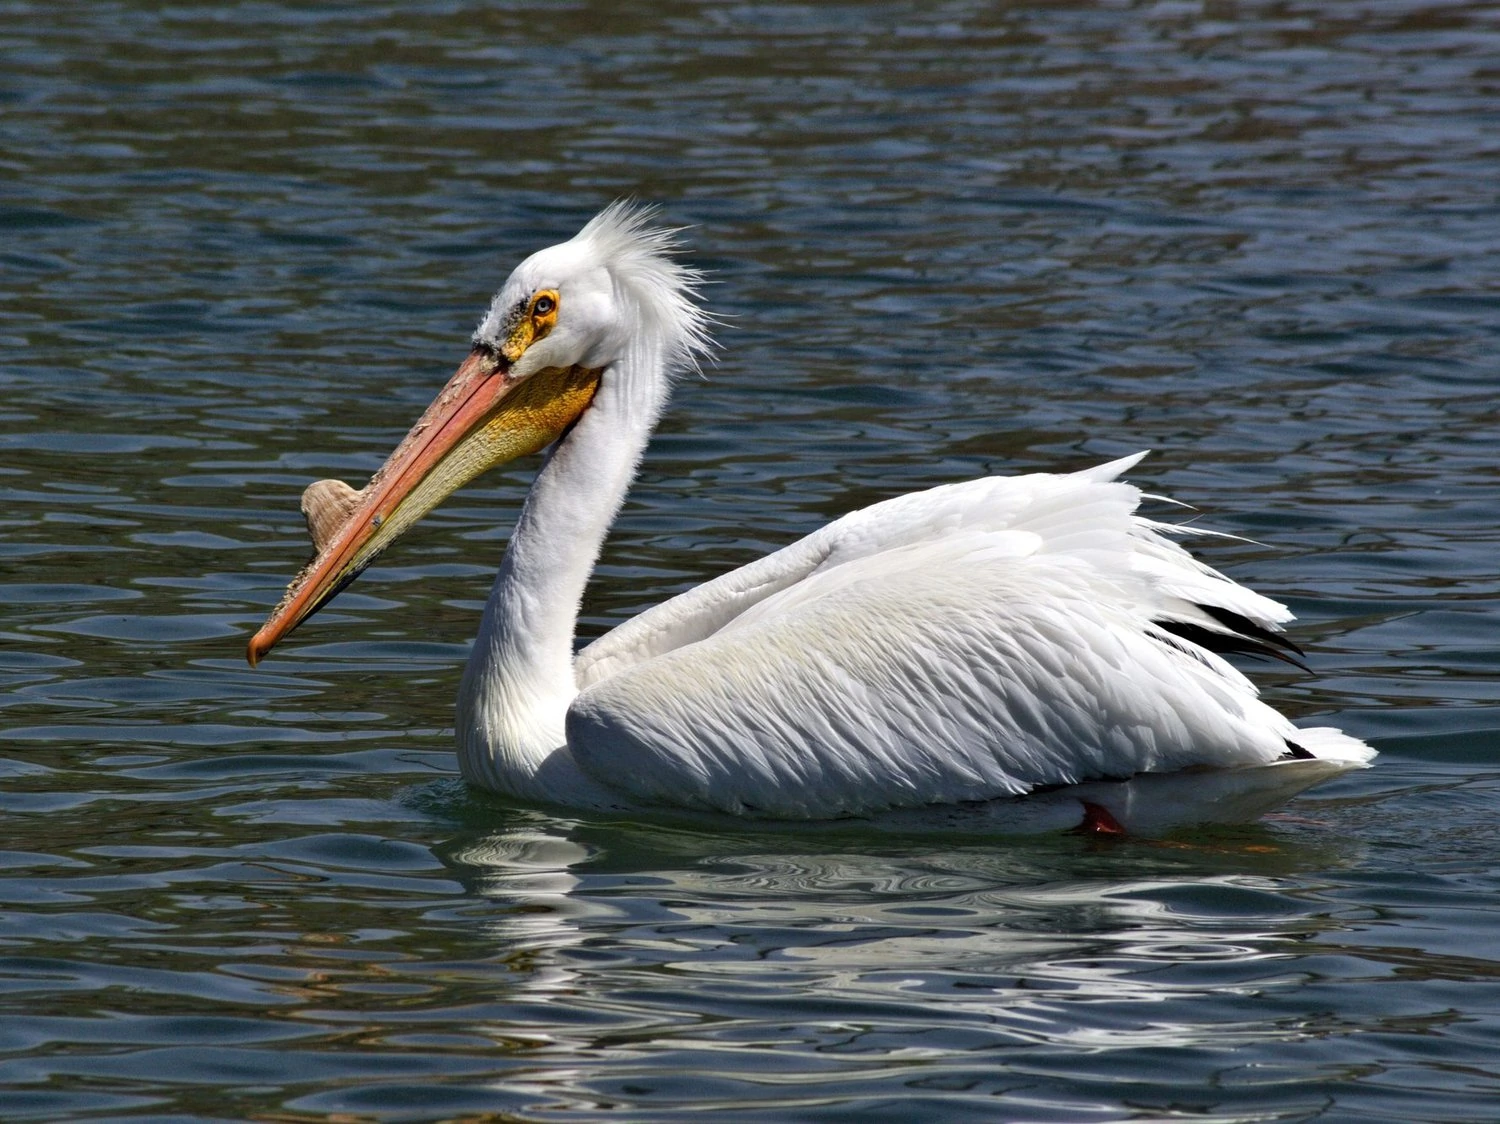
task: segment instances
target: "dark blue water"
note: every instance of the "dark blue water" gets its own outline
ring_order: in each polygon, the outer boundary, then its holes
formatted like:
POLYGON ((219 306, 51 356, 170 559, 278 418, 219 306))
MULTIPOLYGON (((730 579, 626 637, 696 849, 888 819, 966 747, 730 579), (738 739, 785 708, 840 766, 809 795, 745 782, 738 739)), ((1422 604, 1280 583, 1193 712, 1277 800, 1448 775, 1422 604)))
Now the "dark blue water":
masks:
POLYGON ((711 1109, 731 1120, 1495 1120, 1500 1102, 1500 611, 1500 285, 1500 21, 1491 5, 1206 3, 1013 7, 957 0, 937 4, 0 4, 0 1115, 7 1119, 666 1119, 711 1109), (1136 480, 1198 506, 1205 524, 1256 540, 1207 547, 1214 564, 1295 608, 1313 676, 1279 666, 1254 672, 1274 704, 1373 740, 1381 759, 1252 826, 1101 845, 1070 837, 949 841, 843 832, 711 832, 549 815, 464 789, 451 756, 452 701, 467 643, 533 464, 518 464, 465 490, 254 673, 241 651, 307 550, 296 498, 310 479, 371 473, 464 353, 468 331, 511 265, 623 194, 659 202, 713 276, 723 351, 706 378, 681 384, 584 606, 588 635, 866 502, 980 472, 1073 469, 1150 446, 1136 480))

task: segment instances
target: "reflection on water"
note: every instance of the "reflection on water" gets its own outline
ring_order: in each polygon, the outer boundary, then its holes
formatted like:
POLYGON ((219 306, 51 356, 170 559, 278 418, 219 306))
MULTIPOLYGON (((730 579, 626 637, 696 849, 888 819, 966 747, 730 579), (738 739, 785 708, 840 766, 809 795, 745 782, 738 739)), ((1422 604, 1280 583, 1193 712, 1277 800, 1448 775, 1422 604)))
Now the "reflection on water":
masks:
POLYGON ((663 1118, 716 1108, 738 1119, 1250 1119, 1491 1120, 1500 1088, 1497 965, 1497 540, 1494 69, 1500 38, 1491 7, 1474 3, 1060 5, 658 2, 300 7, 109 3, 5 7, 0 30, 0 902, 0 1117, 663 1118), (454 778, 450 725, 459 668, 531 465, 468 488, 255 673, 239 652, 307 549, 296 498, 310 479, 369 475, 453 366, 489 293, 522 254, 565 237, 608 199, 632 193, 685 225, 725 327, 718 366, 680 385, 584 605, 587 635, 866 502, 981 472, 1072 469, 1151 446, 1137 479, 1252 541, 1209 546, 1215 563, 1294 608, 1315 674, 1251 668, 1277 706, 1375 740, 1382 759, 1256 826, 1149 843, 679 827, 560 818, 467 792, 454 778))
MULTIPOLYGON (((756 1085, 772 1085, 783 1098, 832 1096, 854 1067, 864 1090, 959 1090, 1008 1097, 1019 1081, 1066 1072, 1074 1087, 1037 1099, 1037 1107, 1063 1113, 1093 1108, 1084 1088, 1131 1073, 1141 1096, 1166 1095, 1167 1086, 1221 1080, 1235 1049, 1254 1048, 1262 1066, 1297 1043, 1303 1059, 1346 1030, 1302 1004, 1310 974, 1353 954, 1334 950, 1348 924, 1298 881, 1310 872, 1342 872, 1361 863, 1364 847, 1316 835, 1296 841, 1257 827, 1189 841, 1110 844, 1058 839, 1017 849, 898 847, 887 852, 803 850, 793 840, 768 850, 764 839, 622 829, 603 832, 580 825, 562 835, 514 830, 476 834, 445 846, 445 860, 502 912, 488 925, 496 947, 507 950, 519 1010, 546 1011, 551 1003, 584 1004, 592 1017, 559 1040, 575 1051, 609 1056, 611 1073, 647 1074, 661 1054, 687 1050, 711 1056, 726 1108, 756 1085), (1151 1063, 1151 1050, 1201 1050, 1169 1073, 1151 1063), (799 1058, 785 1057, 787 1023, 796 1025, 799 1058)), ((587 1070, 557 1077, 558 1095, 585 1096, 598 1077, 587 1070)))

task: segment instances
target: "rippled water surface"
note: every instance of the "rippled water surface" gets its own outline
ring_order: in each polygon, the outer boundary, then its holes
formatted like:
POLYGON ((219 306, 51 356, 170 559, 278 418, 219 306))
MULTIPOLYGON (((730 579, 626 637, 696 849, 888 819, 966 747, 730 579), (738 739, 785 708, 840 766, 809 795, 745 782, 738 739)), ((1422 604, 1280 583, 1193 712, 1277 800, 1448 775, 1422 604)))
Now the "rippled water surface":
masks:
POLYGON ((838 4, 645 2, 501 4, 0 3, 0 867, 0 1117, 29 1118, 664 1119, 713 1109, 731 1120, 1494 1120, 1500 1103, 1500 657, 1499 289, 1500 17, 1483 3, 838 4), (1276 705, 1372 739, 1381 758, 1257 824, 1156 840, 940 839, 810 830, 725 832, 560 817, 465 790, 451 754, 452 701, 462 660, 533 463, 487 477, 448 504, 257 672, 243 664, 243 644, 307 552, 296 497, 310 479, 372 472, 466 350, 466 334, 512 264, 624 194, 659 202, 713 276, 723 353, 704 379, 682 382, 585 604, 587 635, 865 502, 980 472, 1077 468, 1150 446, 1136 480, 1197 505, 1207 524, 1257 540, 1209 547, 1213 562, 1295 608, 1314 676, 1279 666, 1254 671, 1276 705))

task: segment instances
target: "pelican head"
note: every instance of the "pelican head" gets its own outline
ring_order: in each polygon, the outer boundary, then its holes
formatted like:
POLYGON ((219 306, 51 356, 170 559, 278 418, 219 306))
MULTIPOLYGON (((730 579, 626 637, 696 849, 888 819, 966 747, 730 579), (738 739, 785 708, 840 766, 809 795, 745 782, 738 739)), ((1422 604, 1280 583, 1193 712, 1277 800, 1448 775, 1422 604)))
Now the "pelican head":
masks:
POLYGON ((346 587, 385 549, 451 493, 490 468, 548 447, 562 437, 590 406, 604 379, 657 378, 688 365, 708 346, 708 317, 695 302, 699 273, 674 261, 675 232, 650 226, 651 210, 621 202, 606 208, 570 240, 535 253, 517 267, 495 297, 474 334, 469 355, 367 486, 359 491, 335 480, 318 481, 303 492, 302 507, 316 551, 247 648, 253 666, 279 641, 346 587))

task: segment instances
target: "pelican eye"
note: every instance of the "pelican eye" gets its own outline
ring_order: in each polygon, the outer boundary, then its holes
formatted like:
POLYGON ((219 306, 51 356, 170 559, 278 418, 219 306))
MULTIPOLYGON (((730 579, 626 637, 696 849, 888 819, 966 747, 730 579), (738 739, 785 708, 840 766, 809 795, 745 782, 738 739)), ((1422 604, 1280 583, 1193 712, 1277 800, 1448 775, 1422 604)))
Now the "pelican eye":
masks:
POLYGON ((531 311, 532 315, 538 317, 546 317, 553 313, 557 306, 557 299, 549 293, 544 293, 537 296, 533 303, 531 311))

